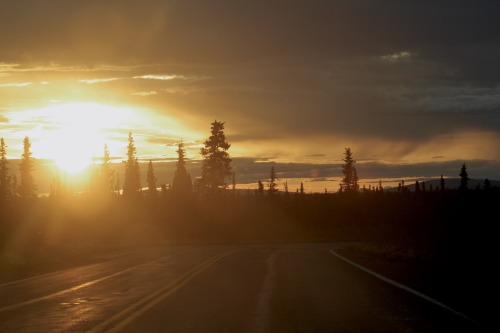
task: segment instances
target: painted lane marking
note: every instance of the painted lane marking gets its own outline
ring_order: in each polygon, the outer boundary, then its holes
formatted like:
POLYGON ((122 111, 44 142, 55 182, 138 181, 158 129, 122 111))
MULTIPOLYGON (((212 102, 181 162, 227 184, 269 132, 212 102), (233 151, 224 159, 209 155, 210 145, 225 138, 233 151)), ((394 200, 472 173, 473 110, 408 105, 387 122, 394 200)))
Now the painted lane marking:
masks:
POLYGON ((162 288, 142 299, 130 305, 121 311, 87 332, 87 333, 108 332, 117 332, 124 328, 150 309, 163 300, 174 293, 206 269, 224 257, 238 251, 234 250, 232 251, 214 256, 198 265, 193 268, 176 279, 172 281, 162 288))
MULTIPOLYGON (((40 302, 59 296, 84 288, 92 285, 115 277, 129 272, 140 267, 153 264, 157 264, 159 260, 157 260, 130 267, 121 271, 105 276, 101 278, 86 282, 70 288, 66 289, 47 295, 31 299, 30 300, 2 307, 0 307, 0 312, 2 312, 15 309, 40 302)), ((45 274, 7 283, 0 286, 1 287, 12 285, 16 283, 32 280, 42 277, 54 275, 62 271, 57 271, 59 272, 54 272, 45 274)), ((171 257, 182 255, 191 251, 182 251, 178 253, 174 253, 161 258, 160 260, 170 259, 171 257)), ((127 254, 134 253, 136 252, 130 252, 114 256, 117 257, 127 254)), ((99 264, 94 264, 89 266, 101 265, 99 264)), ((65 271, 70 269, 66 269, 65 271)))
POLYGON ((39 302, 46 300, 69 293, 92 285, 109 279, 126 273, 133 270, 151 263, 145 263, 143 264, 137 265, 109 275, 105 276, 101 278, 86 282, 76 286, 54 293, 43 296, 26 301, 7 306, 0 308, 0 312, 2 312, 33 304, 39 302))
POLYGON ((336 257, 365 272, 385 282, 419 297, 423 299, 447 310, 466 319, 467 320, 476 324, 481 325, 464 314, 454 309, 449 306, 434 299, 424 294, 404 285, 375 272, 360 265, 344 257, 336 252, 332 249, 330 249, 330 253, 336 257))
MULTIPOLYGON (((76 286, 59 291, 54 293, 39 297, 26 301, 7 306, 0 307, 0 312, 2 312, 18 308, 40 302, 75 291, 95 284, 112 278, 129 272, 143 266, 154 264, 158 262, 157 260, 133 266, 128 268, 100 278, 80 284, 76 286)), ((183 251, 185 252, 176 253, 165 256, 160 260, 164 260, 169 258, 187 253, 189 251, 183 251)), ((35 279, 38 277, 33 277, 19 281, 35 279)), ((48 275, 56 274, 57 272, 45 274, 48 275)), ((12 282, 8 284, 16 283, 12 282)))

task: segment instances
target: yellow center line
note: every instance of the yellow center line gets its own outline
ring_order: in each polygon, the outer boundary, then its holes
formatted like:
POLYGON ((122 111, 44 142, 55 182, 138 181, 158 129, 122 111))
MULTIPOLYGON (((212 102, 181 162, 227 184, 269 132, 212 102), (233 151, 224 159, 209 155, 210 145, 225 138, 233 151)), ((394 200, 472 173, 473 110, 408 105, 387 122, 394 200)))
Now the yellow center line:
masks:
POLYGON ((108 332, 118 332, 154 306, 175 292, 182 287, 192 279, 210 266, 224 257, 237 251, 237 250, 232 251, 217 255, 201 263, 160 289, 146 297, 130 305, 129 306, 87 332, 87 333, 108 332))
POLYGON ((147 265, 153 262, 145 263, 131 267, 104 277, 83 283, 79 285, 54 293, 43 296, 26 301, 7 306, 0 308, 0 312, 2 312, 33 304, 39 302, 46 300, 78 290, 92 285, 109 279, 126 273, 139 267, 147 265))

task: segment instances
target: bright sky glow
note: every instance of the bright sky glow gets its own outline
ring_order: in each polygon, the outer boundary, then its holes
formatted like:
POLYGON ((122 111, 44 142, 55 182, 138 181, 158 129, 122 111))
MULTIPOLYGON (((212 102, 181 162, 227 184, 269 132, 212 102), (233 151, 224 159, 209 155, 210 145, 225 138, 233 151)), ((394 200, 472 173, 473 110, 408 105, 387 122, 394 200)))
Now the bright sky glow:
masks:
POLYGON ((108 144, 108 148, 113 156, 124 156, 128 132, 137 130, 136 137, 136 147, 143 146, 139 138, 147 135, 144 130, 150 130, 156 126, 169 125, 166 117, 159 117, 155 118, 144 110, 127 107, 120 107, 96 103, 82 102, 72 102, 70 103, 60 103, 37 109, 33 109, 22 112, 12 112, 5 114, 12 124, 19 126, 23 129, 17 132, 20 143, 23 136, 28 136, 32 142, 32 151, 34 157, 54 160, 60 169, 66 172, 75 173, 83 171, 91 163, 94 158, 103 156, 104 144, 108 144))
POLYGON ((74 102, 65 104, 49 106, 44 108, 28 111, 24 115, 38 120, 37 130, 38 138, 33 138, 33 153, 38 156, 54 160, 59 168, 67 172, 74 173, 84 170, 91 162, 93 157, 102 156, 106 139, 106 129, 120 124, 120 120, 129 119, 134 111, 95 103, 84 103, 74 102))
POLYGON ((30 136, 34 157, 52 157, 67 169, 72 169, 94 156, 101 157, 106 142, 115 161, 125 157, 128 132, 133 132, 139 159, 173 161, 177 143, 183 139, 189 159, 200 159, 199 148, 210 134, 210 122, 224 121, 232 157, 240 160, 236 171, 238 179, 251 184, 268 176, 264 163, 277 162, 277 171, 294 178, 312 177, 309 171, 323 164, 321 177, 337 177, 345 146, 350 147, 358 163, 360 179, 396 178, 444 175, 455 178, 462 163, 466 162, 472 178, 500 179, 500 120, 499 28, 497 15, 500 1, 489 1, 465 5, 459 1, 425 3, 399 1, 298 1, 284 13, 282 5, 234 0, 229 7, 225 3, 145 0, 139 4, 128 1, 112 6, 104 1, 92 3, 66 0, 57 10, 37 0, 5 1, 0 14, 0 134, 6 141, 8 158, 21 158, 23 136, 30 136), (78 147, 78 156, 71 157, 70 147, 78 147))

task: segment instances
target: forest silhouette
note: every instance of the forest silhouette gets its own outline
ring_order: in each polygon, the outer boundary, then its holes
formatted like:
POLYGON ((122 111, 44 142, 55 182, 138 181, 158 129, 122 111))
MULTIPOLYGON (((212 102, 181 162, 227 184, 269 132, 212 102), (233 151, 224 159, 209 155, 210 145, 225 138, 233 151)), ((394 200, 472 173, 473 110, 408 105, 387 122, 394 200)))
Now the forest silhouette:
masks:
MULTIPOLYGON (((153 162, 149 161, 146 179, 141 179, 132 132, 129 137, 123 187, 117 186, 117 176, 105 145, 102 163, 98 165, 86 192, 76 194, 55 181, 49 196, 36 197, 36 180, 30 175, 33 168, 29 138, 25 138, 23 160, 20 165, 20 179, 10 176, 5 141, 1 140, 0 181, 0 251, 1 282, 95 261, 110 255, 138 248, 188 244, 194 245, 317 242, 345 242, 351 244, 376 244, 371 251, 390 260, 419 262, 454 290, 460 289, 464 283, 484 283, 484 279, 494 278, 489 265, 495 252, 493 239, 496 214, 494 208, 500 201, 500 190, 486 179, 483 188, 468 189, 468 175, 465 163, 457 171, 462 180, 459 188, 447 188, 445 179, 441 177, 440 186, 428 187, 418 181, 411 187, 401 183, 397 189, 389 191, 380 186, 360 189, 352 151, 346 147, 341 168, 344 176, 338 192, 305 193, 303 188, 289 192, 285 181, 285 188, 277 188, 276 171, 272 166, 267 180, 260 180, 256 190, 239 190, 235 188, 228 143, 224 134, 224 123, 215 121, 211 127, 211 133, 202 150, 203 160, 201 177, 192 181, 185 167, 186 158, 183 143, 179 141, 177 168, 171 185, 157 185, 153 162), (143 189, 141 181, 146 181, 147 189, 143 189)), ((364 255, 362 246, 352 248, 359 254, 364 255)), ((447 297, 458 297, 451 291, 447 297)))

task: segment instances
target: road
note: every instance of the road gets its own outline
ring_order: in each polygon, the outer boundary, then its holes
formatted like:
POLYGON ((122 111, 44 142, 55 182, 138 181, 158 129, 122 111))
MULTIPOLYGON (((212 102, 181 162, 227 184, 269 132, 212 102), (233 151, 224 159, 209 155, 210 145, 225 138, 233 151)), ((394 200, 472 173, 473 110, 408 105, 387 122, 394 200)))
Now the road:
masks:
POLYGON ((377 277, 335 256, 335 244, 310 244, 176 246, 125 253, 97 263, 0 285, 0 332, 232 332, 413 332, 481 332, 476 324, 451 310, 377 277))

